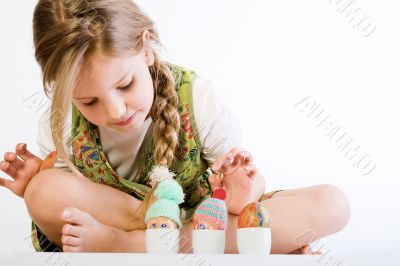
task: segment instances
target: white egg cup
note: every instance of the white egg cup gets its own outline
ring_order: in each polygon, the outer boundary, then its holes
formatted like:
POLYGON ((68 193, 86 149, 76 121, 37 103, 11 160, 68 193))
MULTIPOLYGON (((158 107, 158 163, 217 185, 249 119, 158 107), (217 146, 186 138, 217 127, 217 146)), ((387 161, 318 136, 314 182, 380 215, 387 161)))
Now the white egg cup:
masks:
POLYGON ((270 254, 271 250, 271 232, 270 228, 259 228, 253 227, 255 228, 237 228, 237 245, 239 254, 270 254))
POLYGON ((180 233, 179 229, 173 228, 172 229, 166 228, 160 228, 158 229, 146 229, 146 248, 148 253, 169 254, 177 254, 179 250, 179 237, 180 233))
POLYGON ((224 254, 225 246, 225 230, 215 230, 207 229, 205 230, 199 229, 192 231, 192 243, 193 253, 198 254, 224 254))

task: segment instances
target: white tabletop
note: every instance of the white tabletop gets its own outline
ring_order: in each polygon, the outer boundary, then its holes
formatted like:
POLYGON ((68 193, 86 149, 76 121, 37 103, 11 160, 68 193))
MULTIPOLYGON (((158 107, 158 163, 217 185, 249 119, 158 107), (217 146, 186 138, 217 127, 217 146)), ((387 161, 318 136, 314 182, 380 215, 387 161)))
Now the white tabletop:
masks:
POLYGON ((345 266, 360 265, 365 266, 374 265, 400 265, 400 256, 394 253, 364 254, 354 254, 329 256, 329 254, 308 256, 302 255, 272 255, 264 256, 227 254, 219 255, 197 255, 191 254, 161 255, 129 253, 64 253, 17 253, 4 258, 0 258, 0 266, 22 265, 43 266, 75 266, 102 265, 106 266, 115 265, 127 266, 142 265, 167 266, 171 265, 178 266, 215 266, 222 265, 226 266, 239 265, 292 265, 301 266, 305 265, 318 266, 345 266))

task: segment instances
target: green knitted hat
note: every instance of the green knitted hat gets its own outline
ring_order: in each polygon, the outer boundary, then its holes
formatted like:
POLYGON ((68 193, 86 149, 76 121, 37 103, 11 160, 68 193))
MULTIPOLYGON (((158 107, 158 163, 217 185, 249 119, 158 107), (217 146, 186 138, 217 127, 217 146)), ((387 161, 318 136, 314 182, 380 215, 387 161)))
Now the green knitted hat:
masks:
POLYGON ((145 223, 150 219, 156 217, 166 217, 174 221, 181 229, 182 225, 180 218, 180 210, 178 205, 184 201, 184 194, 181 186, 173 179, 168 179, 160 182, 154 192, 157 199, 150 207, 147 211, 145 218, 145 223))

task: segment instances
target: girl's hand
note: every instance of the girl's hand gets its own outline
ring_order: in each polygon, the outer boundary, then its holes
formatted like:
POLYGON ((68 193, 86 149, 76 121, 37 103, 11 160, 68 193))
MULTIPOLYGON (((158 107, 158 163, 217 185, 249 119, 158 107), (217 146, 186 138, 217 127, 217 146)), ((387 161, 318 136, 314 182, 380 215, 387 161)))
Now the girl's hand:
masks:
POLYGON ((50 153, 44 160, 41 159, 29 152, 26 148, 26 144, 21 143, 16 146, 15 153, 11 152, 6 152, 4 155, 4 161, 0 162, 0 169, 11 177, 15 181, 11 181, 0 177, 0 185, 7 188, 19 197, 23 198, 25 190, 28 184, 32 177, 36 175, 39 171, 53 167, 57 159, 57 153, 55 152, 50 153))
POLYGON ((247 151, 243 149, 239 148, 233 148, 231 151, 224 155, 220 156, 217 160, 212 163, 211 169, 215 172, 222 172, 227 175, 234 173, 239 167, 243 167, 243 169, 248 177, 252 179, 257 173, 257 168, 253 164, 253 158, 251 154, 247 151))
POLYGON ((221 188, 225 189, 227 195, 225 202, 229 213, 239 215, 241 210, 249 203, 258 200, 254 198, 255 186, 254 178, 257 173, 257 169, 253 164, 253 158, 250 153, 242 149, 234 148, 230 152, 214 161, 211 167, 212 171, 216 173, 209 177, 210 184, 213 191, 217 188, 221 188))

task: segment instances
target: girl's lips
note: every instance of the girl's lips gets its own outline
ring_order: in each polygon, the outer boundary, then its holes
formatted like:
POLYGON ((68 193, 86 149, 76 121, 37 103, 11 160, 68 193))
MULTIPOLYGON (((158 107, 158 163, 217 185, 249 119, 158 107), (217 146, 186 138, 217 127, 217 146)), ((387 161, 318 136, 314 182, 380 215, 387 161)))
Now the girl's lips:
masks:
POLYGON ((128 125, 133 122, 137 114, 137 112, 135 112, 132 116, 125 121, 116 123, 113 123, 118 126, 124 126, 128 125))

